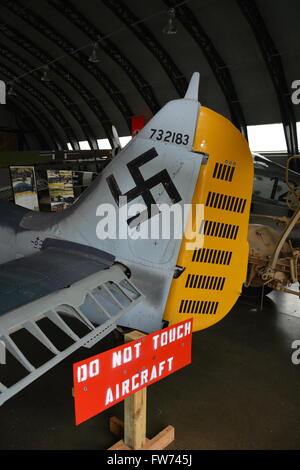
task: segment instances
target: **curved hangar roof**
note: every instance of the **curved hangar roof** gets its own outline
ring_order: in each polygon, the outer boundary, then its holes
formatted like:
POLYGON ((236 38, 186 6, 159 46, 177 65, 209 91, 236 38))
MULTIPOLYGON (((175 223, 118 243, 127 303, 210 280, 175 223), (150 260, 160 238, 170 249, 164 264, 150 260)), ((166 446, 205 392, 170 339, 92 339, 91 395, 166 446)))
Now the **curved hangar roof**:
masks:
POLYGON ((93 148, 97 148, 97 138, 111 138, 111 123, 115 124, 120 135, 128 135, 132 116, 144 115, 147 119, 166 102, 184 94, 189 78, 194 71, 201 71, 200 99, 202 103, 228 117, 246 134, 246 125, 283 122, 289 154, 296 153, 298 149, 296 127, 296 120, 300 121, 300 108, 291 103, 292 81, 300 79, 299 58, 298 22, 300 7, 298 0, 289 0, 288 4, 279 0, 155 0, 148 1, 130 0, 40 0, 2 0, 0 6, 0 34, 1 44, 0 79, 12 84, 17 95, 10 94, 8 103, 21 115, 26 115, 26 120, 36 132, 40 148, 65 148, 68 141, 74 149, 78 149, 78 141, 87 140, 93 148), (177 34, 166 35, 162 31, 168 20, 169 8, 175 8, 175 23, 177 34), (88 61, 96 41, 98 62, 88 61), (51 74, 51 81, 42 81, 41 76, 51 74))

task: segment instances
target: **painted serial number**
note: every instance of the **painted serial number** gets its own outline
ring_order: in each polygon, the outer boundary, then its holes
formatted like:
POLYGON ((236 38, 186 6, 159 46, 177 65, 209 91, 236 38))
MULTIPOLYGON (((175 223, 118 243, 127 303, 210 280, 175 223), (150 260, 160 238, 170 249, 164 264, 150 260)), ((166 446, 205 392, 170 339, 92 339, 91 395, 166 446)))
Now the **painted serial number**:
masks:
POLYGON ((159 141, 174 143, 180 145, 187 145, 189 142, 189 135, 180 133, 172 132, 168 130, 156 129, 151 129, 151 132, 150 139, 155 139, 159 141))

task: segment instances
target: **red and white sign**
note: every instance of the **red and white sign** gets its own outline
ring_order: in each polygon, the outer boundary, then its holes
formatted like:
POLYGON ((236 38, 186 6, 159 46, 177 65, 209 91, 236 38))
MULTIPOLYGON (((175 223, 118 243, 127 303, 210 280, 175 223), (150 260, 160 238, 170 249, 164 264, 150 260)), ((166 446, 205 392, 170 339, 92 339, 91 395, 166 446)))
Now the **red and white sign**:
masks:
POLYGON ((191 363, 192 323, 192 318, 141 338, 74 364, 73 369, 74 391, 76 424, 77 425, 116 404, 141 389, 152 384, 191 363))

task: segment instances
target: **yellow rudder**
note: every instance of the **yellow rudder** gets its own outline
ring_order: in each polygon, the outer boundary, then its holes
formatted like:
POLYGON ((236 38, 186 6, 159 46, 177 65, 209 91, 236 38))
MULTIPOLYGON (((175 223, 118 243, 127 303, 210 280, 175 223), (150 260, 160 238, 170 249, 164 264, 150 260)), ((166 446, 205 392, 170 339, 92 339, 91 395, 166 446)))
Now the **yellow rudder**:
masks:
POLYGON ((163 318, 171 324, 193 317, 194 331, 206 328, 220 321, 231 309, 237 301, 246 275, 248 259, 248 245, 247 238, 253 181, 253 160, 247 141, 233 124, 224 117, 205 107, 201 107, 192 151, 206 153, 208 157, 207 163, 201 167, 192 202, 194 208, 196 204, 204 204, 203 217, 197 230, 202 237, 203 243, 193 249, 187 249, 190 240, 183 238, 177 264, 185 269, 182 274, 172 282, 163 318))

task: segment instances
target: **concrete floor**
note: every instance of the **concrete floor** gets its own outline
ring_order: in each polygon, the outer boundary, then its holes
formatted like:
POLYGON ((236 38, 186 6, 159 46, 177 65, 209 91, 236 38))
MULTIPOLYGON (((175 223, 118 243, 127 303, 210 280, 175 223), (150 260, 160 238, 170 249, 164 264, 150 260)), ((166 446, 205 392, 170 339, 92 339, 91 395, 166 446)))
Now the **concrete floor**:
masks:
MULTIPOLYGON (((241 298, 231 313, 220 323, 193 336, 193 364, 148 388, 148 437, 153 436, 169 424, 175 425, 176 439, 169 449, 300 449, 300 367, 291 363, 291 344, 294 339, 300 339, 300 301, 295 297, 273 292, 265 301, 262 312, 255 301, 241 298)), ((71 396, 72 378, 72 363, 112 347, 116 346, 115 338, 111 335, 91 350, 81 350, 72 356, 0 408, 0 449, 106 449, 116 441, 108 430, 108 418, 114 415, 122 418, 122 403, 76 427, 74 423, 73 401, 71 396)))

